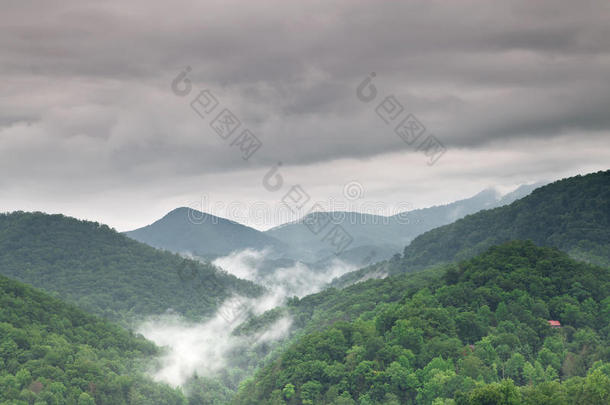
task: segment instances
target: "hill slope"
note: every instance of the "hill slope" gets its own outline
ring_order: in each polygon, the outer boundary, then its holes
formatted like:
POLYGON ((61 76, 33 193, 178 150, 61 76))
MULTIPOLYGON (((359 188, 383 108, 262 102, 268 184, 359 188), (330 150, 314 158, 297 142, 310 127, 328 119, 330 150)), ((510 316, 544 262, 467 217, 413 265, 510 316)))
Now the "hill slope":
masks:
POLYGON ((433 229, 420 235, 404 248, 402 257, 395 257, 391 260, 366 267, 344 275, 331 284, 339 288, 379 274, 388 275, 415 271, 436 265, 470 258, 493 245, 516 239, 533 241, 540 246, 552 246, 567 252, 574 258, 603 266, 610 266, 610 170, 564 179, 536 189, 531 194, 508 205, 475 213, 450 224, 433 229))
MULTIPOLYGON (((448 403, 444 400, 454 398, 458 404, 504 403, 508 404, 571 403, 605 404, 610 398, 610 296, 610 270, 574 261, 556 249, 536 247, 532 242, 513 241, 490 249, 478 257, 450 267, 442 278, 432 278, 424 288, 409 288, 400 302, 378 305, 351 322, 336 322, 327 329, 305 335, 243 386, 234 400, 236 404, 353 404, 357 403, 412 404, 448 403), (564 328, 552 330, 547 320, 559 320, 564 328)), ((369 301, 376 299, 380 284, 391 285, 391 279, 366 282, 372 286, 369 301)), ((325 302, 323 292, 317 297, 325 302)))
POLYGON ((448 262, 472 257, 490 246, 514 239, 529 239, 540 245, 552 246, 569 253, 574 257, 581 258, 602 265, 610 265, 610 170, 565 179, 540 187, 526 197, 506 206, 473 214, 446 226, 440 227, 421 235, 405 248, 401 265, 403 269, 409 270, 426 267, 439 262, 448 262))
POLYGON ((261 293, 260 287, 221 272, 211 266, 184 259, 177 255, 161 251, 133 240, 103 225, 58 215, 16 212, 0 215, 0 273, 54 293, 88 311, 115 319, 161 313, 170 308, 188 316, 201 316, 213 310, 217 303, 236 292, 251 296, 261 293))
POLYGON ((0 404, 66 404, 93 405, 140 404, 144 403, 185 405, 186 401, 181 393, 166 386, 154 383, 146 378, 135 369, 136 364, 157 353, 153 344, 122 329, 83 312, 27 285, 0 276, 0 404))
POLYGON ((126 233, 129 237, 152 246, 178 253, 190 253, 200 257, 224 255, 236 250, 241 250, 246 248, 261 249, 269 247, 279 251, 285 247, 282 242, 262 232, 229 220, 204 213, 188 208, 182 207, 174 210, 152 224, 126 233))

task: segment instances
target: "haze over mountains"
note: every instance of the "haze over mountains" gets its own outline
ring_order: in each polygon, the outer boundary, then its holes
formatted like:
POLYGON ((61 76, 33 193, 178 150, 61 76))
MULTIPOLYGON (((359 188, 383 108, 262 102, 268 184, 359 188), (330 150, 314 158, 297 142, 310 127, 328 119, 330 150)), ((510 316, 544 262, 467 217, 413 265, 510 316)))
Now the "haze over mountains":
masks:
POLYGON ((375 261, 386 259, 397 253, 416 236, 433 228, 450 223, 471 213, 504 205, 528 194, 542 183, 521 186, 506 195, 501 195, 493 189, 487 189, 469 198, 444 205, 404 212, 389 217, 355 212, 312 213, 296 222, 280 225, 265 231, 259 231, 232 221, 184 207, 175 209, 150 225, 124 233, 129 237, 152 246, 183 254, 187 254, 210 259, 244 249, 270 249, 270 258, 279 258, 312 263, 325 263, 335 256, 330 245, 303 224, 318 215, 328 215, 334 224, 340 224, 353 239, 348 248, 337 257, 350 264, 361 265, 364 260, 375 261))

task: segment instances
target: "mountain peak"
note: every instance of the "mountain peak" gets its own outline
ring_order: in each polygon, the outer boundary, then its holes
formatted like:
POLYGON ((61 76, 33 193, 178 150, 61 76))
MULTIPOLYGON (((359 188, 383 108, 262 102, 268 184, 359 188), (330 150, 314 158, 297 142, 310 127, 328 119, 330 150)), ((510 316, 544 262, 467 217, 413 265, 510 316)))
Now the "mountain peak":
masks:
POLYGON ((151 224, 125 233, 129 237, 158 248, 166 249, 174 252, 189 253, 203 257, 229 254, 233 251, 247 248, 260 249, 267 248, 278 249, 283 246, 282 242, 257 230, 230 220, 187 207, 178 207, 169 212, 164 216, 151 224))

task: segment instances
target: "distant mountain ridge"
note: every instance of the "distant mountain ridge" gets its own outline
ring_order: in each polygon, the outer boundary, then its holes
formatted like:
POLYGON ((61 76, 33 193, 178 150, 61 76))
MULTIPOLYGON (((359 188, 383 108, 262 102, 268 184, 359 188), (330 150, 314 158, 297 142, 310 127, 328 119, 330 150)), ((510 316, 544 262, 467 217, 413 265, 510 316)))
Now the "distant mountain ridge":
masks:
MULTIPOLYGON (((359 247, 366 247, 375 256, 375 260, 382 260, 388 258, 394 253, 400 252, 402 248, 417 236, 429 230, 452 222, 474 212, 507 204, 530 193, 542 183, 536 183, 529 185, 522 185, 515 190, 501 197, 495 189, 486 189, 472 197, 444 205, 435 206, 401 213, 388 217, 355 212, 312 213, 296 222, 285 224, 272 228, 264 233, 284 242, 293 248, 290 253, 293 257, 305 260, 318 260, 322 257, 334 255, 332 249, 317 235, 315 235, 303 224, 313 216, 320 215, 328 215, 333 223, 340 224, 354 240, 348 249, 356 252, 359 247), (378 249, 373 248, 378 245, 378 249)), ((344 254, 344 259, 348 261, 355 260, 344 254)), ((360 254, 354 256, 364 256, 360 254)))
POLYGON ((205 213, 186 207, 181 207, 173 210, 160 219, 147 226, 126 232, 125 235, 148 245, 178 253, 189 253, 199 257, 226 255, 234 251, 248 248, 255 249, 273 248, 275 250, 280 251, 286 248, 285 244, 276 239, 257 230, 227 219, 205 213))
POLYGON ((320 265, 337 257, 329 243, 311 232, 303 223, 317 215, 328 215, 333 223, 341 225, 353 238, 353 242, 338 257, 349 264, 358 266, 386 259, 401 251, 403 247, 420 234, 436 227, 450 223, 471 213, 509 203, 528 194, 541 183, 522 185, 512 192, 500 197, 498 192, 493 189, 486 189, 472 197, 444 205, 414 210, 387 217, 357 212, 342 212, 312 213, 297 221, 280 225, 263 232, 232 221, 185 207, 175 209, 150 225, 123 233, 129 237, 154 247, 182 254, 187 254, 210 259, 244 249, 269 249, 273 258, 280 258, 320 265))

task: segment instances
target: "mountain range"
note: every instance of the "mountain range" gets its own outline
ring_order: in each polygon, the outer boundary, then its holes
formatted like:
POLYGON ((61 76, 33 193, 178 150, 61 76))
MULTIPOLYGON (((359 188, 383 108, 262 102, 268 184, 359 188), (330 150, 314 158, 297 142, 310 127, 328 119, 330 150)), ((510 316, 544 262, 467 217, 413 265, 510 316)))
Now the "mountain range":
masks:
POLYGON ((327 215, 332 223, 341 225, 353 240, 347 249, 339 254, 339 258, 350 264, 360 265, 367 260, 376 261, 386 259, 397 253, 416 236, 429 230, 452 222, 474 212, 507 204, 528 194, 542 183, 521 186, 503 196, 493 189, 487 189, 469 198, 444 205, 404 212, 391 216, 385 216, 362 213, 337 211, 325 213, 311 213, 295 222, 280 225, 265 231, 260 231, 226 219, 185 207, 177 208, 152 224, 124 233, 129 237, 152 246, 182 254, 189 254, 203 258, 210 259, 243 249, 270 250, 273 257, 313 263, 320 261, 327 262, 335 257, 333 250, 319 235, 313 234, 305 224, 317 215, 327 215))

